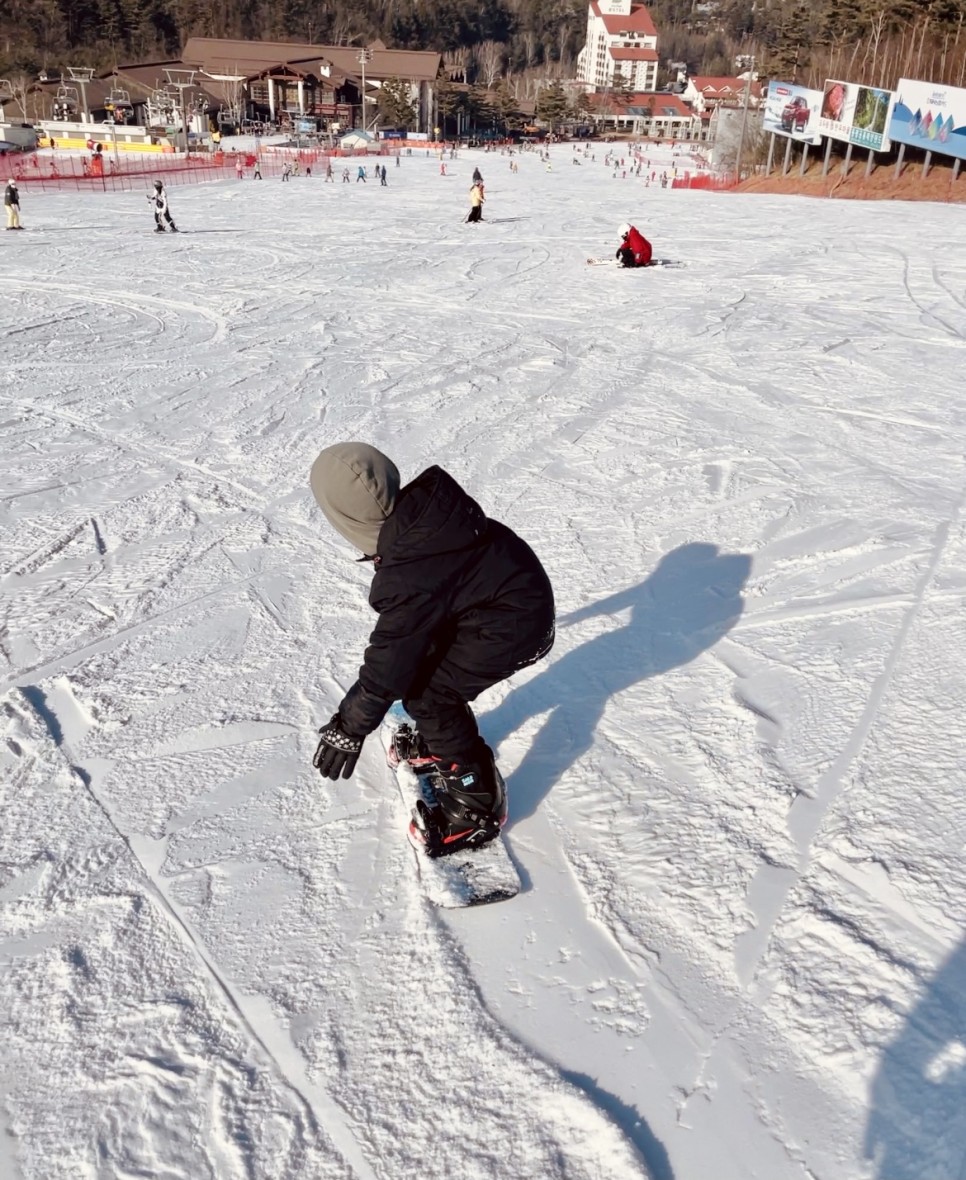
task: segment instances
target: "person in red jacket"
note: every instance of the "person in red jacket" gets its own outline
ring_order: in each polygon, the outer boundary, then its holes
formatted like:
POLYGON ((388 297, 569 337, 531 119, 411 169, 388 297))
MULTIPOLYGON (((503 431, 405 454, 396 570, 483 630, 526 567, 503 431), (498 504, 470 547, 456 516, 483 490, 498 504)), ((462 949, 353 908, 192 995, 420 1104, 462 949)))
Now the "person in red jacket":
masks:
POLYGON ((652 259, 652 247, 649 241, 633 226, 626 223, 618 227, 622 238, 621 245, 616 252, 616 256, 624 267, 641 267, 649 265, 652 259))

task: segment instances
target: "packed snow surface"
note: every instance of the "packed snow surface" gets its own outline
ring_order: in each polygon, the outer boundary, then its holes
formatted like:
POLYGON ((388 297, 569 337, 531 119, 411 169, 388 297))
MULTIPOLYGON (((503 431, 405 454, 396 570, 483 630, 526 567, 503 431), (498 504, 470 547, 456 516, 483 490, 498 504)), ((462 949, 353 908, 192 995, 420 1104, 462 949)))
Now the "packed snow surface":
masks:
POLYGON ((966 230, 958 207, 733 196, 665 189, 559 145, 551 160, 486 154, 389 160, 388 184, 245 180, 168 190, 180 237, 155 235, 144 194, 22 194, 23 231, 0 238, 0 556, 2 563, 0 812, 0 1174, 7 1180, 521 1180, 959 1180, 966 1175, 966 628, 966 230), (560 632, 550 659, 481 697, 477 711, 510 785, 509 843, 525 884, 517 899, 480 910, 438 911, 420 894, 401 803, 373 739, 350 782, 323 783, 310 766, 316 734, 355 677, 369 629, 368 572, 324 521, 308 491, 307 470, 321 446, 358 438, 389 452, 407 479, 438 462, 538 550, 556 587, 560 632), (633 272, 585 262, 613 254, 626 219, 682 267, 633 272), (486 176, 485 223, 464 225, 473 166, 486 176))

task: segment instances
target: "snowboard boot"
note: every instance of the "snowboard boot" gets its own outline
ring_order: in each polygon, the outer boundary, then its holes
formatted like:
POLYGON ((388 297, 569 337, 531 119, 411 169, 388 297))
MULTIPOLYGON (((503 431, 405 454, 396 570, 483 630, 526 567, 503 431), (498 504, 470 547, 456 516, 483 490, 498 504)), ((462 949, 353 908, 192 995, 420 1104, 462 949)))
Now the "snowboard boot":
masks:
POLYGON ((164 227, 159 225, 155 228, 154 232, 157 233, 163 233, 165 232, 164 227))
POLYGON ((437 857, 482 846, 498 837, 507 817, 507 800, 505 783, 495 765, 491 751, 484 745, 480 760, 471 762, 437 763, 431 780, 436 796, 436 807, 419 800, 409 829, 410 841, 422 846, 429 857, 437 857))

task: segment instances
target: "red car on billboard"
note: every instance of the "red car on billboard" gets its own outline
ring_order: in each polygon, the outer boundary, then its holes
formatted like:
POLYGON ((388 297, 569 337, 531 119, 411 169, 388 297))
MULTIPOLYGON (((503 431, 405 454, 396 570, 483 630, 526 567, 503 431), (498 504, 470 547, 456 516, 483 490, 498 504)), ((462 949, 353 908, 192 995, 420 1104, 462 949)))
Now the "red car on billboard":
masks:
POLYGON ((804 96, 796 96, 783 108, 780 121, 781 130, 788 132, 794 131, 803 132, 808 123, 810 112, 807 100, 804 96))

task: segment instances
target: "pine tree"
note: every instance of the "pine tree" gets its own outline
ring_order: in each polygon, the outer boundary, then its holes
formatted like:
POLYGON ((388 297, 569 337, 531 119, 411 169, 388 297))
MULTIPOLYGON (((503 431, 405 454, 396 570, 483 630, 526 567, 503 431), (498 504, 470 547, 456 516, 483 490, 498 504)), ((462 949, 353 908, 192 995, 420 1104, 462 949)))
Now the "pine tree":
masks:
POLYGON ((379 89, 377 102, 382 122, 388 126, 402 130, 414 127, 418 121, 418 106, 411 96, 408 85, 398 78, 388 78, 379 89))
POLYGON ((536 111, 537 117, 549 124, 552 133, 556 125, 566 117, 569 105, 566 94, 560 82, 556 81, 540 91, 536 103, 536 111))

